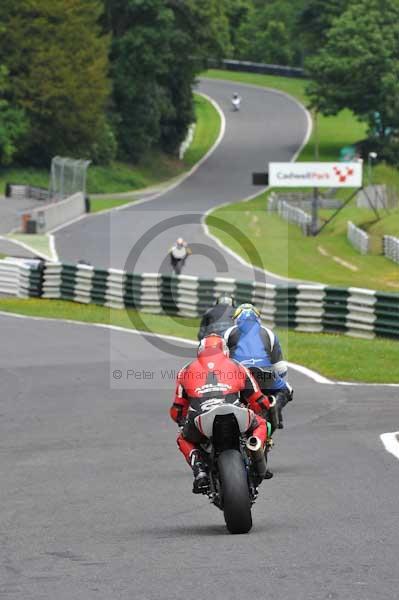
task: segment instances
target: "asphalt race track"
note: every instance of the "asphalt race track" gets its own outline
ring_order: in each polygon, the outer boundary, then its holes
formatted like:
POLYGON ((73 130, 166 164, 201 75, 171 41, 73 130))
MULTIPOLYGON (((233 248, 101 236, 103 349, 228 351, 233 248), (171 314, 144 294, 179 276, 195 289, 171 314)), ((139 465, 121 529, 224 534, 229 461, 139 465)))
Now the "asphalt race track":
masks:
POLYGON ((255 526, 248 536, 232 536, 225 530, 222 513, 191 493, 191 474, 175 445, 176 428, 167 415, 174 381, 168 370, 178 369, 182 362, 155 347, 153 338, 89 326, 2 316, 0 325, 4 341, 0 350, 0 368, 2 384, 0 432, 1 446, 0 496, 1 508, 0 543, 0 597, 9 600, 112 600, 171 600, 198 596, 205 600, 246 598, 392 600, 399 590, 398 555, 399 480, 397 459, 386 452, 378 436, 398 423, 397 388, 320 385, 291 370, 290 378, 296 389, 296 400, 286 409, 286 429, 277 435, 271 463, 276 477, 262 485, 260 496, 253 512, 255 526))
MULTIPOLYGON (((204 276, 227 276, 242 279, 253 279, 253 271, 219 248, 215 242, 205 235, 201 223, 201 217, 208 210, 223 203, 237 201, 260 192, 261 188, 252 185, 252 172, 264 172, 269 161, 290 161, 304 142, 308 129, 308 120, 304 109, 293 99, 278 92, 250 86, 240 86, 230 82, 203 80, 198 89, 214 99, 221 106, 226 118, 226 130, 223 140, 216 150, 201 166, 196 172, 175 189, 149 202, 121 210, 89 217, 62 229, 56 233, 56 246, 61 261, 75 263, 80 259, 89 260, 94 266, 106 268, 111 267, 138 272, 170 272, 169 262, 165 260, 169 249, 177 237, 182 236, 192 245, 193 255, 187 262, 183 273, 204 276), (231 112, 230 101, 233 92, 238 89, 243 99, 241 112, 231 112)), ((278 278, 268 277, 267 282, 279 282, 278 278)), ((252 219, 257 217, 248 213, 247 218, 252 219)))
MULTIPOLYGON (((191 492, 192 476, 175 444, 176 427, 167 414, 173 396, 175 372, 196 352, 189 344, 102 327, 4 315, 0 313, 0 373, 2 388, 0 403, 0 600, 152 600, 277 598, 283 600, 392 600, 398 597, 399 582, 398 559, 399 487, 398 460, 385 450, 379 435, 399 429, 398 387, 323 385, 291 369, 289 378, 297 394, 285 413, 286 428, 277 434, 270 465, 276 476, 263 484, 253 512, 254 526, 249 536, 228 535, 221 512, 191 492)), ((148 203, 84 219, 56 233, 57 250, 64 263, 86 258, 95 266, 125 268, 138 272, 169 271, 163 257, 176 237, 181 234, 193 245, 194 255, 187 263, 186 274, 228 276, 251 280, 255 274, 205 236, 199 217, 208 209, 228 201, 240 200, 260 190, 251 185, 251 171, 263 171, 268 160, 289 160, 300 147, 308 127, 305 113, 294 101, 279 93, 221 82, 202 81, 200 89, 217 100, 227 117, 226 135, 214 154, 179 187, 148 203), (243 98, 242 112, 230 113, 229 97, 238 88, 243 98)))

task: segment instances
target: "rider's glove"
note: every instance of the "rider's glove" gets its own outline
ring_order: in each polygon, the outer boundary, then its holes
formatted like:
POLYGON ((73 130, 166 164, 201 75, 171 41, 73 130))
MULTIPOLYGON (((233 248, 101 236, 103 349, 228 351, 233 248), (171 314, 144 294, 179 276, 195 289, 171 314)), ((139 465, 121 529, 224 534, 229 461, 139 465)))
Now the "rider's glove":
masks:
POLYGON ((271 403, 269 399, 265 396, 263 395, 256 401, 256 405, 257 404, 259 408, 258 413, 263 413, 261 412, 266 411, 270 409, 271 403))

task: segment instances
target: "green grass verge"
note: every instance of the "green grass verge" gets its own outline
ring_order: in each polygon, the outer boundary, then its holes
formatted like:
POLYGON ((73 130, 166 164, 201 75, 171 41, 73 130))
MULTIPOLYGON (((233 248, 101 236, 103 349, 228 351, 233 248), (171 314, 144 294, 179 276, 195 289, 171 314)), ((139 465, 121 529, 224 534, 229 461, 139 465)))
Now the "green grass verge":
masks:
MULTIPOLYGON (((194 105, 197 123, 194 139, 191 145, 182 161, 158 152, 153 152, 134 165, 119 162, 115 162, 108 166, 90 166, 88 171, 87 190, 89 194, 106 193, 106 194, 119 193, 136 190, 155 185, 177 176, 193 166, 211 147, 217 138, 220 130, 220 118, 218 113, 211 103, 200 95, 194 94, 194 105)), ((37 186, 47 188, 49 184, 49 172, 44 169, 10 167, 0 169, 0 193, 4 190, 6 182, 37 186)))
POLYGON ((127 204, 133 201, 132 197, 128 199, 106 198, 90 198, 90 213, 95 213, 99 212, 127 204))
POLYGON ((38 252, 48 257, 49 261, 53 259, 52 254, 50 248, 50 240, 49 236, 45 235, 29 234, 11 234, 5 237, 9 238, 12 241, 22 242, 31 248, 33 253, 38 252))
POLYGON ((24 185, 30 185, 47 189, 49 184, 49 170, 34 168, 12 166, 14 167, 0 167, 0 195, 4 194, 6 183, 10 183, 24 185))
POLYGON ((184 171, 184 165, 177 159, 165 155, 159 152, 154 152, 145 157, 136 165, 116 162, 108 166, 91 166, 88 171, 87 188, 88 194, 105 194, 120 193, 137 190, 151 186, 172 178, 180 174, 184 171))
POLYGON ((196 127, 193 140, 184 157, 183 161, 186 167, 192 168, 208 151, 215 143, 219 135, 221 124, 220 115, 211 102, 199 95, 195 94, 196 127))
MULTIPOLYGON (((248 261, 262 268, 289 278, 305 280, 346 287, 353 286, 384 290, 394 292, 399 290, 399 270, 397 265, 381 256, 363 256, 351 247, 346 238, 346 226, 345 213, 338 219, 330 224, 321 235, 316 238, 304 236, 299 227, 289 224, 274 213, 267 213, 266 208, 267 202, 265 194, 247 203, 238 203, 215 211, 208 217, 207 222, 213 234, 248 261), (336 257, 352 266, 353 270, 341 263, 337 262, 336 257), (225 227, 221 229, 219 220, 225 223, 225 227), (256 249, 256 254, 251 250, 254 245, 256 249), (234 225, 234 234, 229 232, 234 225)), ((361 214, 357 215, 348 209, 346 216, 352 217, 355 222, 362 219, 361 214)))
MULTIPOLYGON (((143 188, 171 178, 183 172, 185 167, 183 163, 158 152, 155 152, 145 158, 137 165, 115 162, 107 166, 99 166, 93 165, 88 168, 87 189, 89 194, 102 193, 119 193, 143 188)), ((23 168, 12 167, 0 169, 0 194, 5 192, 5 183, 9 182, 24 185, 29 185, 41 187, 47 189, 49 185, 49 171, 45 169, 23 168)))
MULTIPOLYGON (((399 342, 382 339, 368 340, 345 337, 341 335, 319 334, 310 334, 284 330, 278 332, 288 360, 315 370, 327 377, 339 380, 372 382, 379 383, 399 383, 399 342), (385 368, 389 362, 390 369, 385 368)), ((90 323, 103 323, 133 329, 143 330, 142 320, 146 329, 153 332, 181 337, 187 339, 196 339, 200 319, 190 319, 179 317, 170 317, 137 312, 132 310, 119 310, 93 305, 84 305, 67 301, 36 299, 27 300, 2 298, 0 302, 0 311, 58 319, 68 319, 90 323)))
POLYGON ((243 83, 276 89, 292 95, 303 103, 305 103, 306 99, 305 90, 306 80, 299 78, 292 78, 241 72, 236 72, 217 69, 210 69, 201 74, 203 77, 214 79, 220 79, 228 81, 234 81, 238 83, 243 83))
MULTIPOLYGON (((355 208, 353 202, 316 238, 305 238, 298 227, 290 225, 275 214, 267 213, 267 194, 263 194, 246 204, 238 203, 214 211, 207 221, 211 231, 236 252, 254 264, 283 276, 345 286, 353 285, 391 291, 399 291, 399 270, 396 264, 381 256, 381 237, 384 232, 394 235, 399 231, 399 211, 395 211, 376 224, 373 211, 355 208), (346 240, 346 231, 348 219, 366 228, 371 236, 372 256, 361 256, 346 240), (226 221, 227 227, 221 230, 212 216, 226 221), (257 249, 257 255, 252 256, 248 239, 252 241, 257 249), (232 235, 228 230, 232 224, 242 233, 232 235), (349 263, 355 271, 336 261, 333 257, 349 263), (326 256, 322 255, 323 250, 327 252, 326 256)), ((366 126, 357 120, 348 109, 333 117, 318 116, 317 124, 308 143, 299 156, 299 161, 311 161, 315 159, 315 147, 318 143, 320 161, 337 161, 341 148, 361 140, 366 134, 366 126)), ((306 79, 286 79, 272 76, 211 70, 206 72, 206 76, 225 79, 275 88, 290 94, 306 104, 306 79)), ((373 181, 394 185, 399 184, 399 173, 386 165, 379 165, 373 169, 373 181)), ((320 218, 327 219, 333 211, 320 211, 320 218)), ((342 190, 338 196, 343 198, 349 195, 350 190, 342 190)))

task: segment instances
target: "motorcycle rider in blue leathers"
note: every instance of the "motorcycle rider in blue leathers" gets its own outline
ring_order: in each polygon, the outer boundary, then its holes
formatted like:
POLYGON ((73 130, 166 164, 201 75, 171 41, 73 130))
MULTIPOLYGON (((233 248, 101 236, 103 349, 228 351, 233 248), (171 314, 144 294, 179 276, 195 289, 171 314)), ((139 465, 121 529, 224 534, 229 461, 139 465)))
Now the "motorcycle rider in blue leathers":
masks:
POLYGON ((282 410, 287 403, 293 399, 293 389, 285 379, 287 374, 287 364, 283 357, 279 340, 275 333, 262 325, 259 311, 251 304, 242 304, 236 310, 233 317, 235 325, 226 331, 224 337, 229 348, 231 357, 250 369, 254 369, 253 374, 257 379, 263 393, 268 396, 275 396, 279 420, 278 428, 283 428, 282 410), (272 371, 272 377, 268 377, 262 381, 262 372, 255 368, 272 371))

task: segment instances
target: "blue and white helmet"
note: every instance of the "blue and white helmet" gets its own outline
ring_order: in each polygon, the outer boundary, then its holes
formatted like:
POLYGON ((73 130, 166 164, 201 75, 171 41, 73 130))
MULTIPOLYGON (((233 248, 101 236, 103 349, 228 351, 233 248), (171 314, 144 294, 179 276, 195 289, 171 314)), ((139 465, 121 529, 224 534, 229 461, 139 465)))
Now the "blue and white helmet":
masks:
POLYGON ((239 306, 236 310, 234 314, 233 318, 236 324, 245 321, 260 321, 260 313, 256 307, 249 303, 244 303, 239 306))

